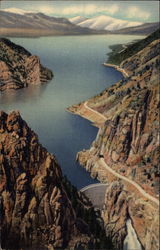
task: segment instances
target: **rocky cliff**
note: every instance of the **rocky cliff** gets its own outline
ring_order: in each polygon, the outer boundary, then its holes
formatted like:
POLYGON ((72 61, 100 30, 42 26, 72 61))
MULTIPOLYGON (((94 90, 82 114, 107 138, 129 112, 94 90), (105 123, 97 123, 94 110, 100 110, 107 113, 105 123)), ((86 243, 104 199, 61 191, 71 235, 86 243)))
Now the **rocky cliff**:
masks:
MULTIPOLYGON (((54 156, 48 153, 44 147, 39 143, 37 135, 30 129, 25 121, 21 117, 19 113, 14 111, 10 114, 0 111, 0 177, 1 181, 0 185, 1 203, 1 245, 3 249, 85 249, 95 249, 96 244, 101 241, 100 234, 97 236, 92 229, 93 235, 90 231, 91 225, 95 220, 94 226, 97 222, 94 216, 94 212, 88 200, 77 192, 75 188, 62 176, 61 170, 54 156), (86 214, 88 218, 83 215, 86 214), (85 222, 85 217, 87 222, 85 222)), ((107 241, 106 249, 111 248, 111 244, 105 239, 103 243, 107 241)))
MULTIPOLYGON (((105 223, 106 233, 109 237, 111 237, 113 241, 117 247, 117 249, 123 249, 124 240, 128 233, 126 225, 127 225, 127 220, 131 219, 133 227, 137 235, 138 240, 143 249, 148 250, 153 250, 159 249, 159 217, 158 208, 152 205, 144 198, 139 196, 139 197, 134 194, 135 191, 133 187, 127 185, 121 181, 118 180, 111 182, 111 183, 107 190, 105 198, 105 206, 102 212, 102 217, 105 223)), ((132 241, 130 244, 131 248, 133 248, 132 241)))
POLYGON ((9 40, 1 37, 0 42, 0 90, 2 91, 8 89, 17 89, 21 88, 26 87, 31 84, 34 84, 45 83, 49 80, 51 80, 53 76, 52 72, 48 69, 42 66, 38 57, 39 56, 32 55, 26 50, 22 47, 13 43, 9 40))
POLYGON ((156 40, 137 54, 126 60, 121 63, 121 67, 129 74, 128 78, 122 80, 108 89, 100 96, 96 97, 88 102, 89 107, 90 107, 107 117, 105 123, 100 130, 97 138, 94 144, 95 150, 104 157, 105 161, 117 171, 141 184, 147 190, 154 195, 158 195, 159 185, 158 187, 159 175, 158 169, 159 149, 159 78, 159 57, 158 53, 159 49, 159 40, 156 40))
POLYGON ((99 132, 96 139, 93 143, 91 149, 78 153, 77 157, 80 162, 91 174, 94 178, 97 177, 100 181, 111 183, 106 195, 106 208, 103 212, 103 216, 106 227, 118 245, 121 250, 122 243, 126 235, 126 220, 130 217, 139 239, 143 247, 147 250, 158 249, 159 236, 158 233, 158 206, 159 178, 160 176, 158 167, 159 161, 159 109, 160 105, 159 100, 159 70, 160 66, 159 55, 159 40, 154 40, 144 48, 121 63, 120 67, 126 72, 128 76, 104 91, 99 95, 85 102, 71 108, 70 111, 79 114, 88 119, 93 118, 91 119, 99 128, 99 132), (152 199, 144 197, 144 192, 151 195, 152 199), (133 183, 139 184, 143 191, 140 191, 133 183), (117 180, 116 189, 112 184, 117 180), (131 182, 126 181, 126 177, 131 182))

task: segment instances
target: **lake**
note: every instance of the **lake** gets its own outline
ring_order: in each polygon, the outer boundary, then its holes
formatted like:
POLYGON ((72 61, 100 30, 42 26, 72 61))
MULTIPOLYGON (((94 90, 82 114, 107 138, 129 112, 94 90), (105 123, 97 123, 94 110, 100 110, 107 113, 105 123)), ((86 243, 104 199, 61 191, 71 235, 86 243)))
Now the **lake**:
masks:
POLYGON ((122 78, 122 74, 111 68, 102 66, 102 63, 106 61, 109 50, 109 45, 129 42, 133 40, 143 38, 139 36, 117 35, 92 35, 90 36, 66 36, 52 37, 30 38, 11 38, 12 41, 24 47, 32 53, 39 56, 43 65, 49 68, 53 71, 55 77, 49 83, 42 85, 32 86, 17 91, 13 90, 2 92, 0 98, 0 104, 1 110, 8 112, 12 110, 19 110, 23 118, 28 124, 38 135, 40 141, 47 150, 55 155, 61 167, 63 172, 74 185, 79 189, 90 184, 98 181, 91 179, 90 175, 75 161, 77 152, 89 148, 95 138, 98 131, 96 127, 92 126, 90 122, 78 116, 72 115, 64 110, 69 106, 78 103, 95 95, 122 78))

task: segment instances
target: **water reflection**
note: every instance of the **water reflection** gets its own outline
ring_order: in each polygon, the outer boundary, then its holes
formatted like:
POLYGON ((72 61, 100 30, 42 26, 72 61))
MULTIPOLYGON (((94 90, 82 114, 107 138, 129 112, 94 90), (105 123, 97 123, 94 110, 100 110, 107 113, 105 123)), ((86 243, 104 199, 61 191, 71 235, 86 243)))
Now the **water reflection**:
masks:
POLYGON ((34 102, 40 98, 41 98, 44 93, 45 92, 47 88, 49 83, 45 84, 33 85, 29 85, 27 88, 23 89, 13 90, 15 89, 9 89, 0 93, 0 100, 1 104, 10 104, 10 105, 16 102, 22 103, 35 100, 34 101, 34 102))

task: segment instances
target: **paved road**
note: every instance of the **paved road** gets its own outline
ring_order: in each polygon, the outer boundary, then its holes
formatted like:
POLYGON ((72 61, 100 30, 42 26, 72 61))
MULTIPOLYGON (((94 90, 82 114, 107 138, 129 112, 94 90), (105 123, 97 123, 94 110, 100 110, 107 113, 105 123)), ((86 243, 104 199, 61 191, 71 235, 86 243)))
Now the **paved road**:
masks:
POLYGON ((93 113, 93 112, 99 116, 99 117, 103 118, 104 122, 106 121, 106 117, 98 112, 99 111, 94 110, 87 105, 88 104, 87 100, 84 104, 84 107, 89 110, 93 113))
POLYGON ((159 206, 159 200, 149 194, 145 191, 135 182, 131 180, 126 177, 121 175, 109 167, 106 163, 103 158, 100 158, 99 162, 100 160, 100 162, 106 169, 119 178, 125 180, 125 181, 130 183, 135 186, 142 195, 148 199, 155 203, 159 206))
MULTIPOLYGON (((121 175, 109 167, 106 163, 103 158, 100 158, 100 162, 106 169, 119 178, 125 180, 127 182, 128 182, 136 187, 137 190, 146 198, 150 200, 155 203, 159 206, 159 200, 149 194, 145 191, 135 182, 131 180, 126 177, 121 175)), ((102 119, 102 116, 105 122, 106 118, 106 117, 98 112, 98 111, 91 109, 93 108, 88 107, 88 102, 85 102, 84 105, 86 109, 90 110, 90 111, 95 113, 101 117, 102 119)))

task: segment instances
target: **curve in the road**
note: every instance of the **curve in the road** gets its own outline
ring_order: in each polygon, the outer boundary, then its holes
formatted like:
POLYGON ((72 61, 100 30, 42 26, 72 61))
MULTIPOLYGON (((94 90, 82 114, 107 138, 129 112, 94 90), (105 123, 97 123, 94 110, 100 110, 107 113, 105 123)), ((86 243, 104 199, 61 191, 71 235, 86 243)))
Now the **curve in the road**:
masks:
POLYGON ((113 174, 119 178, 125 180, 125 181, 130 183, 136 187, 140 193, 148 199, 157 204, 158 206, 159 204, 159 200, 152 196, 146 192, 135 182, 131 180, 126 177, 121 175, 109 167, 106 163, 103 158, 99 158, 101 159, 99 160, 104 167, 113 174))
MULTIPOLYGON (((119 178, 125 180, 125 181, 130 183, 136 187, 141 194, 148 199, 155 203, 159 206, 159 200, 149 194, 140 187, 140 185, 139 185, 135 182, 131 180, 126 177, 121 175, 109 167, 106 163, 103 158, 99 158, 101 159, 99 160, 104 167, 113 174, 119 178)), ((102 118, 103 116, 104 121, 106 121, 106 117, 98 112, 98 111, 91 109, 93 108, 88 107, 88 103, 87 100, 84 104, 85 108, 91 111, 92 112, 96 113, 98 115, 102 118)))
POLYGON ((93 112, 99 116, 100 117, 104 119, 104 123, 106 121, 106 117, 98 112, 99 111, 94 110, 87 105, 88 102, 87 101, 84 103, 84 107, 92 112, 93 112))

